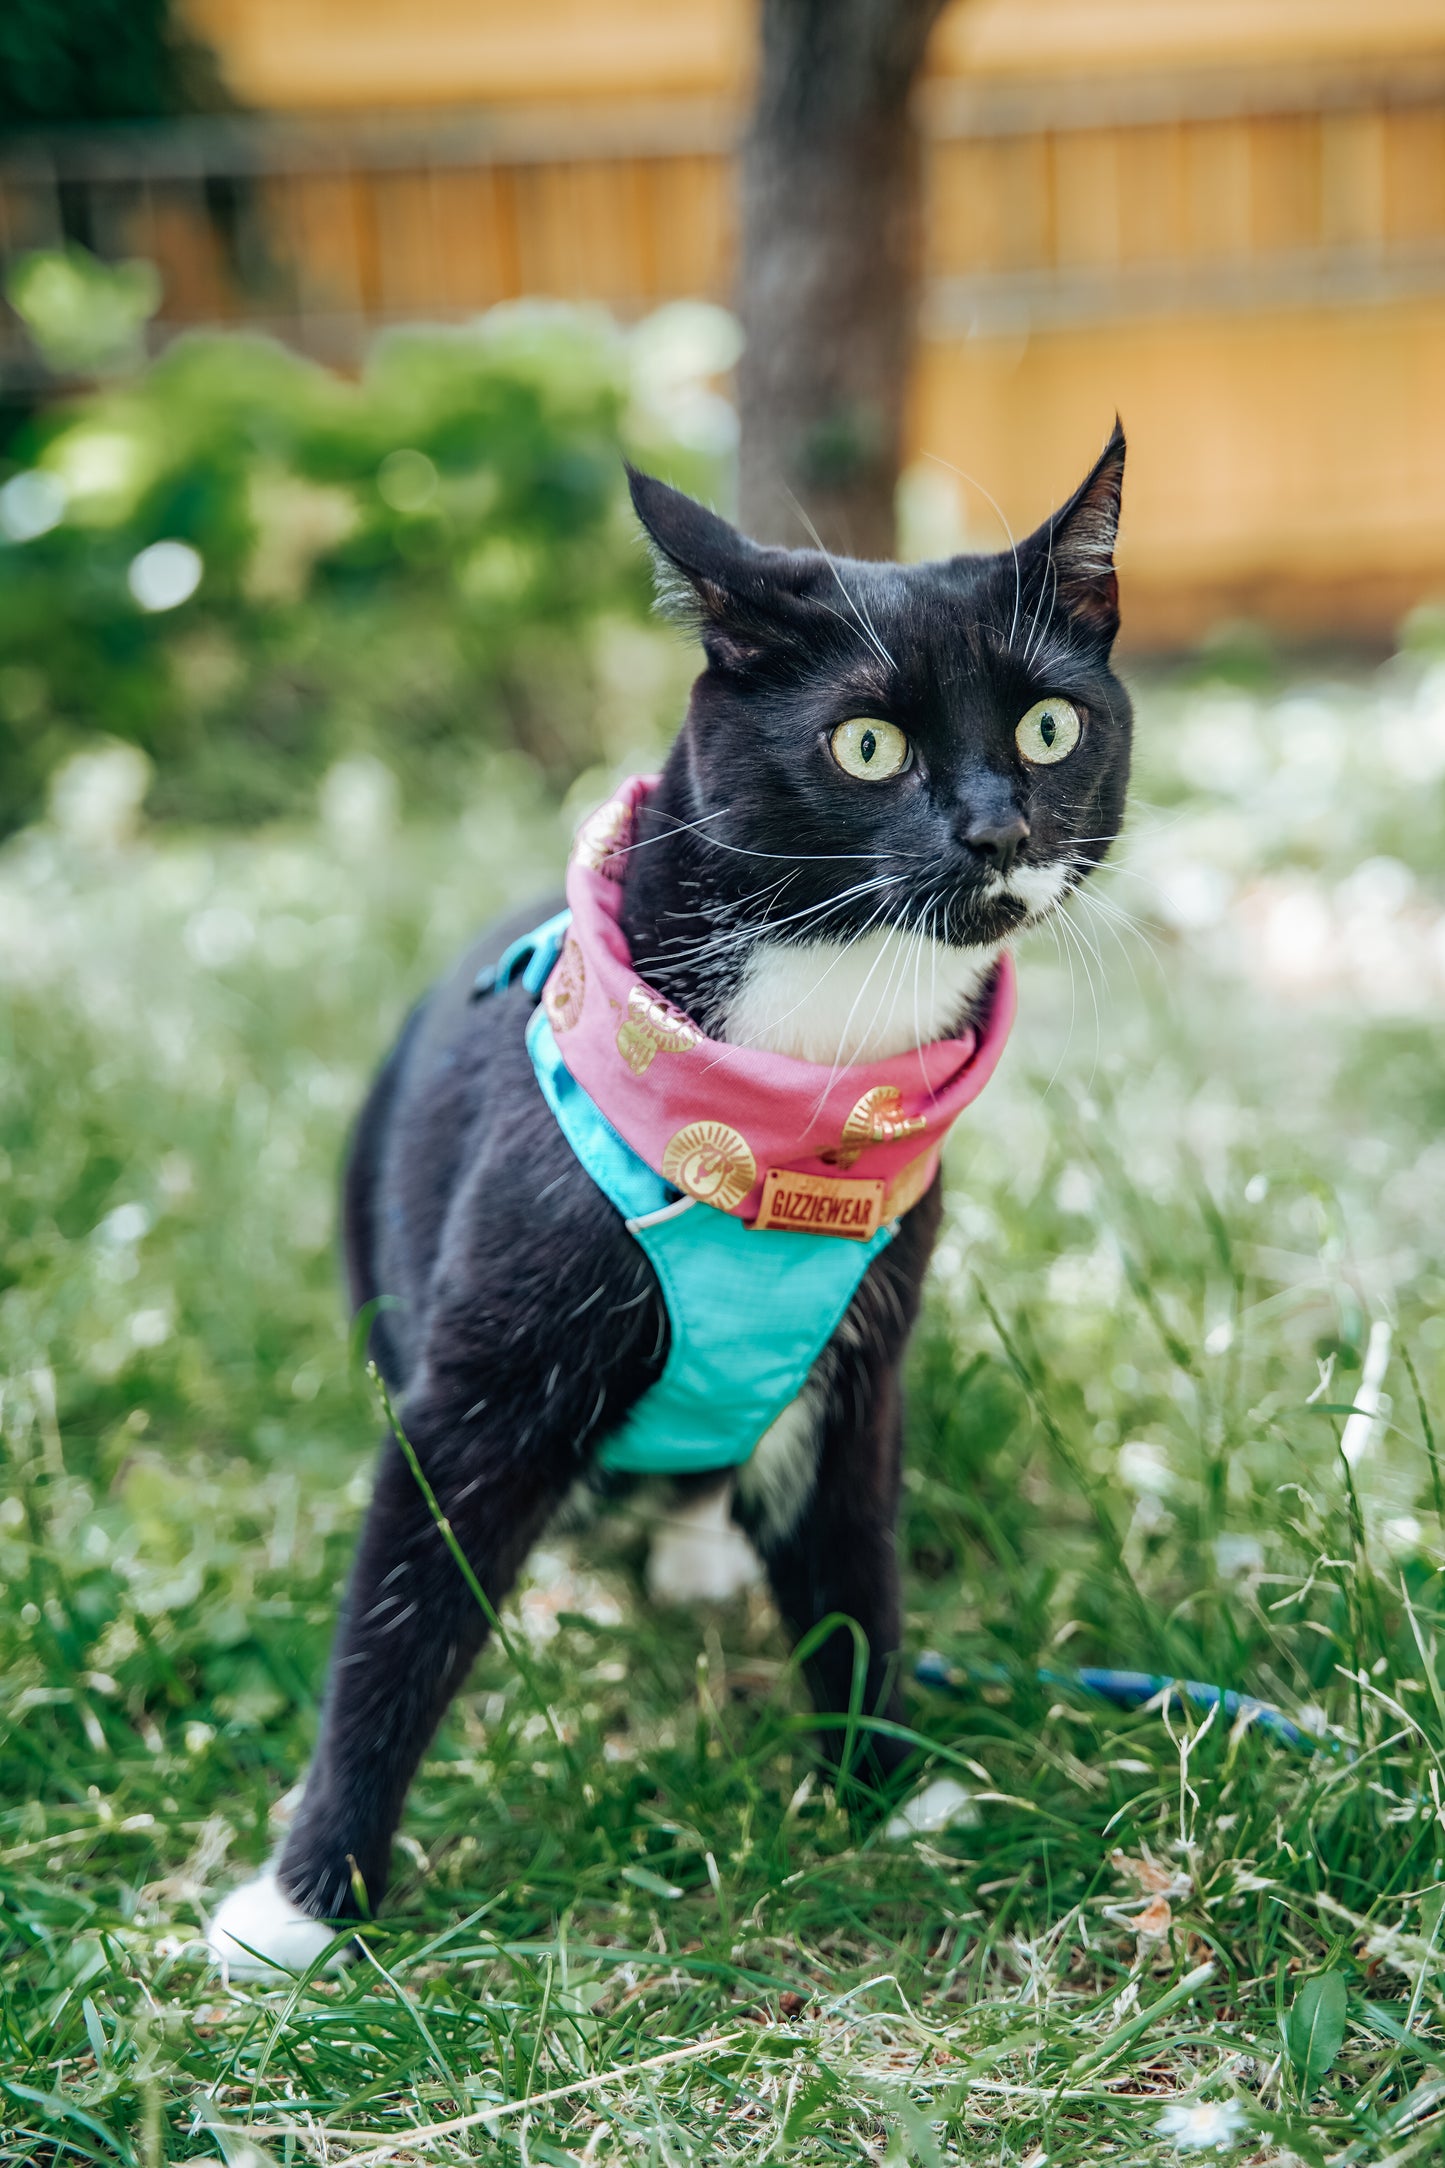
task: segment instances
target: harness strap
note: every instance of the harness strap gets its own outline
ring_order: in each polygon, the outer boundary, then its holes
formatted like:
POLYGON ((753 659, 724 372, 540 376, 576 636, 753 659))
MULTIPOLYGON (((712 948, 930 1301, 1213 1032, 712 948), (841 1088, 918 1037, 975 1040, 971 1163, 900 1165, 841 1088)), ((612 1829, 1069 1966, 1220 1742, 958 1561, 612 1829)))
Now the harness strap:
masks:
MULTIPOLYGON (((526 1041, 538 1083, 578 1160, 622 1215, 628 1231, 644 1250, 661 1286, 670 1322, 670 1348, 662 1375, 600 1446, 598 1461, 605 1470, 672 1475, 719 1471, 746 1461, 763 1435, 802 1390, 817 1358, 835 1334, 873 1257, 894 1237, 897 1222, 886 1223, 865 1243, 794 1231, 758 1230, 736 1217, 680 1195, 624 1141, 562 1061, 549 1019, 539 1006, 528 1023, 526 1041)), ((510 946, 476 994, 513 984, 518 976, 537 1000, 565 939, 570 914, 565 911, 510 946)))
POLYGON ((494 992, 506 990, 519 977, 534 1001, 538 1000, 560 953, 571 918, 570 909, 564 908, 532 931, 514 940, 494 964, 483 967, 476 975, 471 997, 474 1001, 494 992))

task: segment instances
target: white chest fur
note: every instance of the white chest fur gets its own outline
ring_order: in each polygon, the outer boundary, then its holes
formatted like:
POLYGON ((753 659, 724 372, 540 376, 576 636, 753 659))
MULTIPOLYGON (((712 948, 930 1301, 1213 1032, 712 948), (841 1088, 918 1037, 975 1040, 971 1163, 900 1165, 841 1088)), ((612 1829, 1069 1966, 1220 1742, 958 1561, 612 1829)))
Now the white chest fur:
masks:
POLYGON ((813 1063, 846 1065, 888 1058, 951 1034, 995 963, 998 947, 952 948, 919 933, 888 927, 846 945, 825 941, 797 944, 765 943, 753 952, 727 1011, 722 1033, 728 1042, 778 1052, 813 1063))

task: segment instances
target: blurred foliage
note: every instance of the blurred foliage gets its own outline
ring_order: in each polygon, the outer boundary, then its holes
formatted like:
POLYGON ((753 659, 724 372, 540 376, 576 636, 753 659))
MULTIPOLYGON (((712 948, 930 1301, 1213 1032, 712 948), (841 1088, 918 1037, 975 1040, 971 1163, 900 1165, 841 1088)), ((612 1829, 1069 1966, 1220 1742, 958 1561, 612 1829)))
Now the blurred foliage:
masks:
POLYGON ((154 265, 141 258, 108 265, 74 244, 62 250, 35 251, 17 260, 6 281, 6 295, 50 368, 57 373, 95 373, 136 364, 143 356, 143 329, 161 303, 161 279, 154 265))
MULTIPOLYGON (((484 745, 520 747, 558 781, 609 751, 605 715, 667 669, 637 658, 649 634, 650 579, 625 496, 621 446, 691 487, 713 494, 732 418, 704 381, 734 340, 730 318, 701 306, 672 307, 626 335, 600 314, 534 305, 499 309, 465 329, 406 329, 379 340, 359 381, 349 381, 260 338, 217 335, 182 339, 142 375, 48 411, 12 446, 16 465, 0 494, 0 824, 9 828, 35 813, 56 763, 97 735, 134 742, 157 766, 153 812, 252 820, 294 808, 339 753, 382 751, 412 797, 444 799, 484 745)), ((44 298, 74 273, 74 257, 31 263, 26 293, 44 298)), ((71 338, 79 319, 67 288, 60 329, 71 338)))
POLYGON ((0 13, 0 128, 63 122, 158 117, 225 104, 213 56, 179 21, 170 0, 8 0, 0 13))

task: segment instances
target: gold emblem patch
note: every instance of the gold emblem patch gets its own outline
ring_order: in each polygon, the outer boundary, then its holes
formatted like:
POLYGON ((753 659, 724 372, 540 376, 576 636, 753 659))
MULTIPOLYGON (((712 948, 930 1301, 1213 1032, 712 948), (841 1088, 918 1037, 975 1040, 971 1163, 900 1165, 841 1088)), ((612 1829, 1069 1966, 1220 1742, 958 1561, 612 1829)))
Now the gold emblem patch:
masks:
POLYGON ((574 1027, 580 1019, 584 1000, 586 977, 583 955, 577 940, 569 935, 565 941, 557 963, 544 988, 543 1006, 555 1031, 564 1032, 574 1027))
POLYGON ((601 806, 580 825, 574 841, 572 855, 577 862, 588 870, 602 872, 613 878, 622 879, 621 869, 611 863, 631 824, 630 810, 616 799, 601 806))
POLYGON ((705 1120, 688 1124, 673 1136, 664 1151, 662 1169, 664 1179, 698 1200, 725 1211, 737 1208, 756 1182, 756 1162, 745 1138, 723 1123, 705 1120))
POLYGON ((901 1114, 902 1096, 898 1088, 890 1085, 878 1085, 865 1092, 847 1117, 838 1147, 823 1156, 833 1163, 845 1168, 854 1164, 864 1149, 872 1145, 896 1142, 927 1128, 927 1115, 908 1117, 901 1114))
POLYGON ((617 1048, 635 1075, 643 1076, 658 1053, 686 1051, 698 1042, 700 1033, 684 1013, 651 994, 643 986, 634 986, 629 992, 626 1016, 617 1033, 617 1048))
POLYGON ((879 1179, 854 1179, 827 1177, 770 1168, 765 1177, 756 1227, 829 1235, 861 1240, 869 1239, 880 1225, 884 1201, 884 1183, 879 1179))

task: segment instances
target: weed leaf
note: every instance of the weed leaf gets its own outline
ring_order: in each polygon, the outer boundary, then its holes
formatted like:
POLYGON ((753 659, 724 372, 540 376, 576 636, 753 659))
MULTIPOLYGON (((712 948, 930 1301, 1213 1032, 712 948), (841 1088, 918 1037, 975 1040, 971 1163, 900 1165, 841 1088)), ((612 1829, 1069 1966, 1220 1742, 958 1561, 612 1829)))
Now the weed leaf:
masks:
POLYGON ((1344 1979, 1338 1972, 1328 1972, 1309 1979, 1300 1989, 1282 2026, 1287 2053, 1297 2073, 1310 2086, 1317 2085, 1333 2065, 1344 2042, 1347 2016, 1347 1991, 1344 1979))

